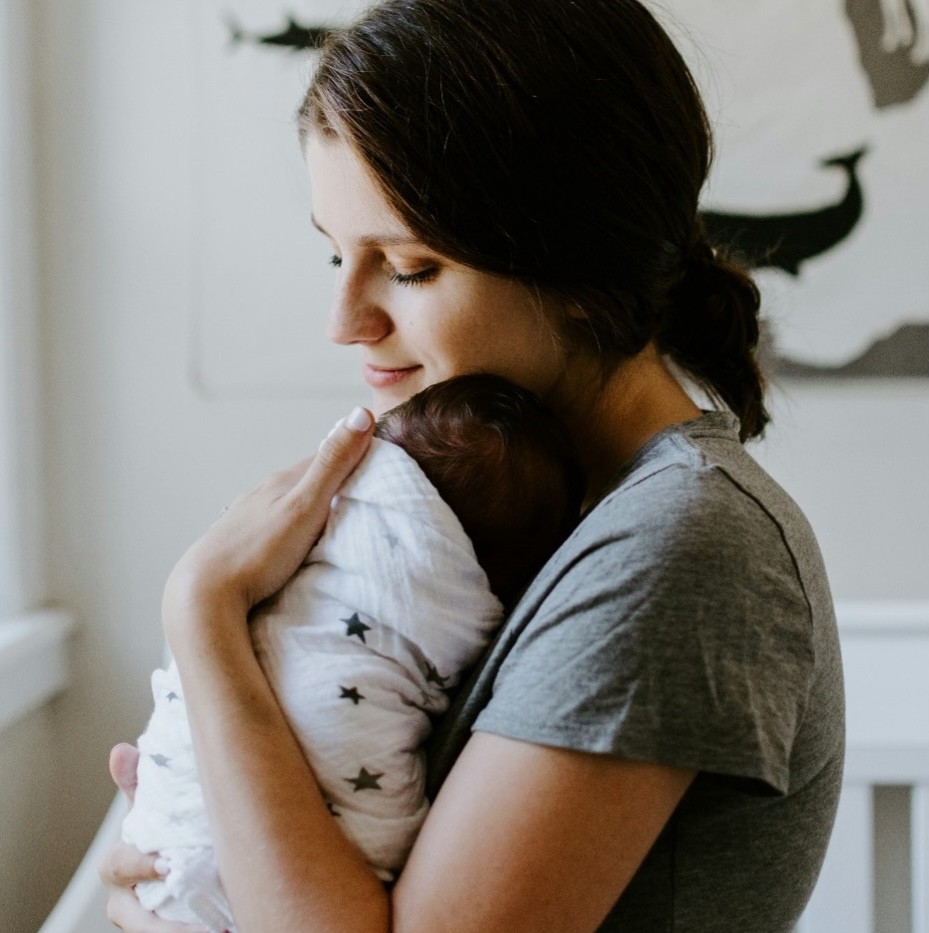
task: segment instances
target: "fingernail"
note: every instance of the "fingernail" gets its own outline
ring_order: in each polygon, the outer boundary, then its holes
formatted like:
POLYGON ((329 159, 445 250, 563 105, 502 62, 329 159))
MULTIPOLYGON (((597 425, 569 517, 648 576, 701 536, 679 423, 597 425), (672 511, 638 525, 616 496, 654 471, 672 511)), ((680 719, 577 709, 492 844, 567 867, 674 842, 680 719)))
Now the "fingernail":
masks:
POLYGON ((357 433, 363 433, 370 427, 371 421, 370 413, 364 407, 356 407, 344 421, 345 426, 357 433))
POLYGON ((168 875, 170 868, 168 860, 162 857, 160 857, 155 859, 153 866, 156 873, 163 877, 168 875))

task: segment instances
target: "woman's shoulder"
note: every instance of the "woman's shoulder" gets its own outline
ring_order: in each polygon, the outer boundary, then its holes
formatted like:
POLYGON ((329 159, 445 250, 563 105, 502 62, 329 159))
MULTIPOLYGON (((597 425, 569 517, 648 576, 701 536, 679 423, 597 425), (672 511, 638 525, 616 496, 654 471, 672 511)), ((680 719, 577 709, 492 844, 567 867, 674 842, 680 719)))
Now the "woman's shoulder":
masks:
POLYGON ((791 526, 804 521, 785 495, 744 452, 736 437, 730 451, 726 417, 703 419, 667 433, 633 462, 528 590, 508 622, 490 663, 492 683, 475 727, 529 741, 616 754, 756 778, 783 792, 788 767, 769 747, 788 748, 817 666, 818 645, 835 626, 824 571, 799 551, 816 545, 791 526), (774 711, 772 721, 761 723, 745 696, 759 696, 762 709, 774 711), (733 749, 725 736, 740 736, 733 749))
POLYGON ((698 646, 709 638, 722 642, 763 637, 779 637, 809 658, 833 638, 835 623, 827 575, 815 536, 800 509, 745 451, 739 440, 736 420, 716 412, 670 430, 655 438, 628 466, 531 586, 509 622, 524 635, 568 641, 571 650, 577 638, 590 637, 599 644, 616 643, 627 653, 634 647, 647 654, 686 637, 698 646))
MULTIPOLYGON (((746 691, 778 697, 771 710, 790 706, 792 714, 775 717, 783 728, 792 729, 817 664, 837 656, 831 598, 815 539, 799 509, 739 444, 735 419, 716 413, 662 433, 642 449, 533 582, 513 612, 462 701, 458 723, 530 741, 686 764, 686 760, 653 743, 655 732, 647 723, 660 714, 663 722, 688 721, 695 709, 701 722, 718 722, 720 731, 756 736, 756 724, 744 715, 746 691)), ((720 758, 715 768, 757 777, 782 788, 785 777, 781 765, 775 777, 760 754, 736 767, 720 758)), ((701 748, 707 729, 694 725, 692 732, 701 748)), ((712 766, 695 752, 690 764, 712 766)))
POLYGON ((738 421, 728 413, 710 412, 697 419, 668 429, 653 438, 623 469, 601 500, 590 510, 578 530, 578 544, 587 551, 598 545, 624 555, 649 550, 658 550, 667 558, 727 556, 739 565, 760 559, 771 560, 780 555, 795 565, 815 564, 814 572, 820 572, 816 541, 807 519, 788 493, 752 458, 738 439, 738 421))

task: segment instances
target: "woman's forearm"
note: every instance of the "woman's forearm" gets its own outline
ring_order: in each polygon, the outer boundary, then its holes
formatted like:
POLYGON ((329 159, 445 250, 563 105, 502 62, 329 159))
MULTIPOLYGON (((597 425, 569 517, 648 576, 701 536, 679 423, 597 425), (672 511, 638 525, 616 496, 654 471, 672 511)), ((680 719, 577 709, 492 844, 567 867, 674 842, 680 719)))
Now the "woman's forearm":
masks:
POLYGON ((253 654, 242 609, 212 601, 207 605, 185 606, 165 620, 183 684, 196 755, 222 879, 241 933, 301 931, 383 931, 389 929, 389 899, 382 885, 330 816, 314 777, 253 654))

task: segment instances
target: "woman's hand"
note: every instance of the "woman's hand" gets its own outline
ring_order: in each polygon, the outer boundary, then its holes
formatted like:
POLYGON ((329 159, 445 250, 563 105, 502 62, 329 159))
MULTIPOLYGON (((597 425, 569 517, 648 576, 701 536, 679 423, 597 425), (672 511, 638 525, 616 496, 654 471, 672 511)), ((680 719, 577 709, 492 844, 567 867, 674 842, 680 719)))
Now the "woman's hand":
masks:
MULTIPOLYGON (((142 853, 118 839, 99 866, 101 880, 108 890, 107 916, 110 922, 121 929, 135 933, 207 933, 200 928, 165 921, 143 908, 135 896, 133 886, 138 882, 162 879, 165 867, 156 855, 142 853)), ((109 764, 112 777, 131 805, 137 781, 136 776, 139 753, 135 747, 124 743, 112 748, 109 764)))
MULTIPOLYGON (((249 608, 279 590, 296 571, 320 535, 326 523, 332 497, 361 460, 369 444, 374 420, 368 410, 357 408, 333 430, 314 456, 267 479, 252 491, 238 497, 205 534, 183 556, 170 575, 165 591, 164 620, 170 643, 172 632, 183 632, 184 623, 203 626, 218 618, 246 620, 249 608), (211 613, 217 605, 234 612, 211 613)), ((166 867, 156 855, 145 854, 118 840, 99 866, 100 877, 109 891, 107 916, 116 927, 136 933, 196 933, 200 928, 163 920, 141 906, 133 890, 134 884, 162 878, 166 867)), ((112 749, 109 768, 116 784, 132 804, 137 780, 138 750, 124 743, 112 749)))
POLYGON ((366 409, 357 408, 334 428, 315 455, 286 470, 273 474, 248 493, 239 496, 197 542, 183 556, 170 575, 165 591, 164 620, 170 644, 173 625, 182 624, 184 619, 210 617, 202 610, 218 607, 241 615, 243 620, 254 605, 278 591, 298 569, 325 527, 332 497, 364 456, 370 441, 374 419, 366 409))

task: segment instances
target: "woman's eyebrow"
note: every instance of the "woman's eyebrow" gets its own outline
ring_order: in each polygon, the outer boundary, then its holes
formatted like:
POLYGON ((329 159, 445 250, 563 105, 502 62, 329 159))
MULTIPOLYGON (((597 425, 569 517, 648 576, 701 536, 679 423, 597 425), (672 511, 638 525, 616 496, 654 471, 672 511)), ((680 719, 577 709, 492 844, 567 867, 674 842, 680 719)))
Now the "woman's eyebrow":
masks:
MULTIPOLYGON (((367 234, 360 236, 357 240, 358 245, 365 247, 397 246, 422 245, 420 240, 409 234, 402 234, 386 233, 384 234, 367 234)), ((315 216, 311 214, 311 222, 316 229, 331 240, 332 238, 318 221, 315 216)))

